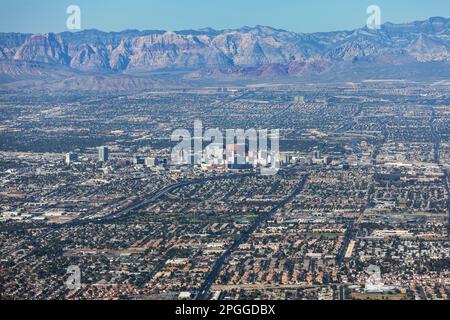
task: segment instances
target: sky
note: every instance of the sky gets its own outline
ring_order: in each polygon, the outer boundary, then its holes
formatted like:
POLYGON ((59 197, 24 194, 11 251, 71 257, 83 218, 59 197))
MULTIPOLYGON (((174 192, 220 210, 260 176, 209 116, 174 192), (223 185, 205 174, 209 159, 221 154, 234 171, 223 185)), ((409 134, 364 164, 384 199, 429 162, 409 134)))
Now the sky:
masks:
POLYGON ((171 31, 209 27, 217 29, 238 28, 244 26, 264 25, 296 32, 317 32, 355 29, 365 25, 368 17, 367 7, 374 4, 380 6, 382 23, 389 22, 399 23, 426 19, 433 16, 450 17, 450 0, 219 0, 68 0, 1 0, 0 21, 0 32, 21 32, 38 33, 67 31, 66 22, 69 16, 66 12, 68 5, 78 5, 81 10, 81 29, 98 29, 104 31, 121 31, 127 29, 135 29, 144 30, 155 29, 171 31))

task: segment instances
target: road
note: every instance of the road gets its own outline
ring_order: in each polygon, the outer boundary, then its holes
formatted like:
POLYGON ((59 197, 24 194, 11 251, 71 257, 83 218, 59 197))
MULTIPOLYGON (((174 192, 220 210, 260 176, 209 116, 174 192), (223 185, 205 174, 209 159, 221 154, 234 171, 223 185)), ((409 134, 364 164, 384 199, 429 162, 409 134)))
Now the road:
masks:
POLYGON ((449 239, 450 237, 450 175, 447 169, 443 169, 445 175, 446 185, 448 195, 447 206, 448 219, 447 226, 447 235, 449 239))
POLYGON ((432 115, 430 120, 430 124, 432 131, 433 142, 434 148, 434 162, 438 164, 443 172, 444 172, 446 185, 447 195, 448 193, 447 208, 448 219, 447 226, 447 235, 450 239, 450 175, 446 167, 443 166, 441 162, 440 145, 441 147, 441 138, 436 126, 434 124, 436 117, 435 110, 436 109, 432 108, 432 115))
POLYGON ((112 219, 121 218, 127 216, 135 211, 159 200, 165 195, 178 189, 186 186, 198 184, 202 184, 209 181, 215 181, 237 179, 257 175, 253 173, 246 174, 235 174, 196 179, 175 183, 171 185, 165 187, 157 191, 151 195, 147 198, 138 200, 133 204, 124 209, 117 213, 107 216, 98 219, 104 222, 107 219, 112 219))
POLYGON ((251 225, 246 231, 241 233, 240 237, 236 239, 234 243, 227 249, 215 263, 212 268, 199 290, 196 300, 203 300, 207 299, 208 294, 211 287, 219 275, 223 267, 228 259, 235 250, 250 237, 250 236, 261 224, 269 219, 281 208, 293 200, 303 189, 309 175, 304 175, 299 183, 292 193, 285 199, 280 202, 273 208, 268 212, 261 214, 251 225))
MULTIPOLYGON (((35 240, 44 238, 51 234, 54 231, 64 228, 83 225, 107 223, 116 219, 125 217, 146 206, 151 203, 155 202, 162 198, 163 196, 180 188, 191 185, 204 183, 208 181, 216 181, 234 179, 240 179, 242 178, 257 175, 254 173, 250 173, 246 174, 233 174, 203 178, 179 182, 166 186, 151 194, 135 201, 134 203, 118 212, 95 219, 89 219, 77 220, 58 225, 49 225, 45 227, 50 229, 41 235, 35 238, 35 240)), ((19 244, 4 253, 0 255, 0 259, 5 258, 21 248, 19 244)), ((22 259, 28 256, 26 254, 22 259)))

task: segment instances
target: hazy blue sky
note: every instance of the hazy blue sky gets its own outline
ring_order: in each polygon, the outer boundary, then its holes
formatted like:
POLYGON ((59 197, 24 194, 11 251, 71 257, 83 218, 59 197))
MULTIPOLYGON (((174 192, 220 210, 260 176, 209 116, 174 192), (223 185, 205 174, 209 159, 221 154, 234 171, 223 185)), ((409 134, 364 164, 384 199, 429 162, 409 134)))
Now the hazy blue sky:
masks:
POLYGON ((351 29, 365 25, 367 17, 366 10, 369 5, 376 4, 380 6, 382 11, 382 22, 405 22, 424 19, 433 16, 450 17, 450 0, 219 0, 54 0, 1 0, 2 4, 0 15, 0 32, 34 32, 65 31, 67 18, 66 9, 71 3, 81 7, 82 29, 94 28, 106 31, 118 31, 126 29, 162 29, 167 30, 196 29, 204 27, 211 27, 219 29, 258 25, 267 25, 292 31, 303 32, 325 31, 351 29))

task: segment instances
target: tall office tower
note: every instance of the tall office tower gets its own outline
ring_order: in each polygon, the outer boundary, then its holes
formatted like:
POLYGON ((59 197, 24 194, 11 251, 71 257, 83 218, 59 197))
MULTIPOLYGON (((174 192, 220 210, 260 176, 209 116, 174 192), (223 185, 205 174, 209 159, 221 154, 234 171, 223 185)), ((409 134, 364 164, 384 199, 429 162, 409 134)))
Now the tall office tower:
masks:
POLYGON ((73 162, 76 161, 78 161, 78 157, 77 153, 71 152, 66 154, 65 162, 68 166, 69 165, 73 162))
POLYGON ((109 159, 109 149, 106 147, 101 147, 97 150, 99 150, 98 157, 99 155, 99 161, 102 162, 107 162, 109 159))

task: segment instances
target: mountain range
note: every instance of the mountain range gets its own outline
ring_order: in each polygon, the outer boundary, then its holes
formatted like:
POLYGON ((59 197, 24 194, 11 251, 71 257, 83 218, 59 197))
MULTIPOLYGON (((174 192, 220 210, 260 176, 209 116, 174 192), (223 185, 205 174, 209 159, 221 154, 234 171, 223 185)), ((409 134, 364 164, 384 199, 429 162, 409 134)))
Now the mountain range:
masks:
POLYGON ((408 70, 407 74, 411 74, 411 70, 428 70, 423 66, 439 64, 437 77, 448 78, 450 67, 450 18, 434 17, 427 20, 403 24, 385 23, 377 31, 366 27, 355 30, 307 34, 290 32, 265 26, 245 27, 239 29, 215 30, 210 28, 172 32, 159 30, 111 32, 103 32, 96 30, 41 34, 0 33, 0 85, 6 89, 40 87, 69 89, 97 88, 101 82, 101 89, 110 88, 114 90, 155 86, 161 83, 161 74, 172 74, 171 79, 188 82, 197 79, 250 79, 286 77, 299 78, 335 73, 339 70, 354 70, 349 77, 371 66, 379 66, 381 71, 389 65, 398 70, 408 70))

